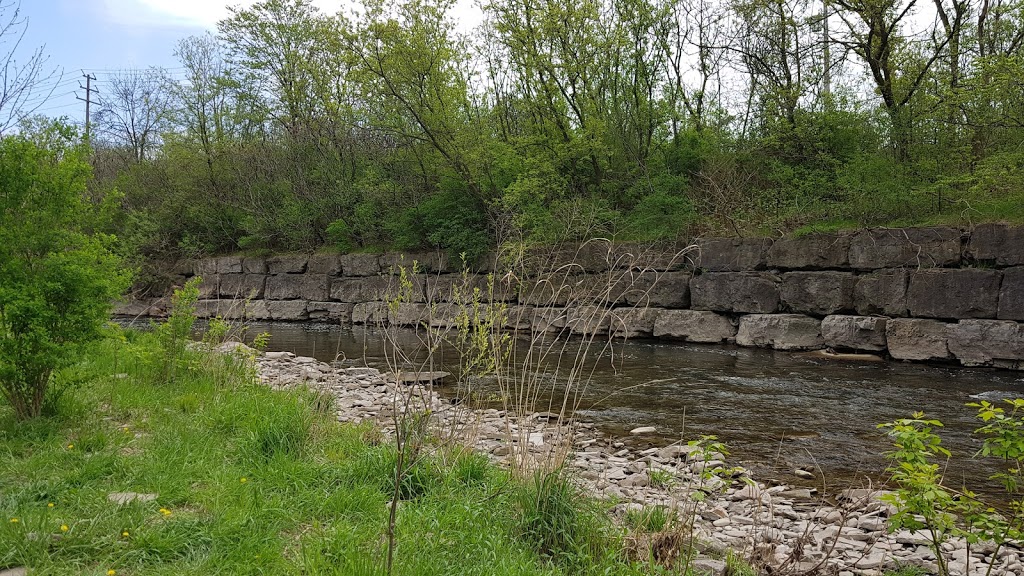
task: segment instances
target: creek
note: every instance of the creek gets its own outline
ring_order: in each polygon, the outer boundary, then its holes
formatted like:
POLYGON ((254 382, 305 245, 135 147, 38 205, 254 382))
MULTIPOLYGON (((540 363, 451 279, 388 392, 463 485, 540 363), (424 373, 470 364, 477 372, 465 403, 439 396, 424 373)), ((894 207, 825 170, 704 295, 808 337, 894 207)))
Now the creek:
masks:
MULTIPOLYGON (((830 492, 838 488, 883 480, 890 443, 876 425, 920 411, 946 424, 939 432, 953 455, 946 472, 947 486, 965 485, 998 498, 999 488, 987 478, 1000 469, 999 461, 971 459, 981 443, 970 434, 980 424, 966 403, 1024 396, 1024 373, 891 362, 853 362, 822 359, 791 353, 718 345, 699 345, 636 340, 622 343, 588 367, 589 382, 580 387, 576 415, 633 444, 657 443, 711 434, 726 442, 732 453, 729 461, 747 466, 759 480, 802 483, 792 475, 797 466, 814 470, 817 486, 830 492), (628 430, 641 426, 656 426, 655 436, 630 437, 628 430)), ((249 333, 270 332, 269 350, 288 351, 328 361, 386 369, 383 338, 377 330, 357 327, 351 329, 311 324, 252 324, 249 333)), ((413 349, 417 340, 411 330, 400 330, 397 340, 404 349, 413 349)), ((475 389, 479 399, 496 396, 486 380, 475 389)), ((546 396, 537 410, 548 410, 546 396)), ((456 371, 451 365, 432 368, 456 371)), ((457 392, 441 389, 451 396, 457 392)))

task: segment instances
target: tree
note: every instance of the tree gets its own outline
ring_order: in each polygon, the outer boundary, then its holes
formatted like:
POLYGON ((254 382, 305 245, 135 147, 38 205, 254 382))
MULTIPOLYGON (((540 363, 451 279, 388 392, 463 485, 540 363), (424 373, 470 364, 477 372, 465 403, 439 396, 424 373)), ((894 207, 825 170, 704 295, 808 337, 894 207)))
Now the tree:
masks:
POLYGON ((0 391, 19 419, 35 418, 41 414, 54 371, 75 361, 77 349, 98 337, 101 326, 108 317, 111 303, 127 285, 127 273, 120 269, 118 258, 108 249, 111 239, 89 230, 98 223, 97 208, 85 199, 86 186, 91 171, 85 160, 87 149, 77 141, 73 130, 57 124, 36 135, 11 135, 0 139, 0 391))
POLYGON ((40 47, 33 51, 19 64, 17 58, 27 27, 27 21, 20 16, 20 2, 0 0, 0 134, 31 117, 54 91, 52 86, 44 96, 35 92, 56 74, 55 70, 46 71, 47 58, 40 47))
POLYGON ((125 151, 133 162, 142 162, 159 143, 160 134, 166 125, 169 106, 169 98, 162 79, 163 73, 157 69, 143 70, 130 70, 119 73, 111 77, 108 89, 102 93, 95 122, 100 132, 118 149, 125 151))

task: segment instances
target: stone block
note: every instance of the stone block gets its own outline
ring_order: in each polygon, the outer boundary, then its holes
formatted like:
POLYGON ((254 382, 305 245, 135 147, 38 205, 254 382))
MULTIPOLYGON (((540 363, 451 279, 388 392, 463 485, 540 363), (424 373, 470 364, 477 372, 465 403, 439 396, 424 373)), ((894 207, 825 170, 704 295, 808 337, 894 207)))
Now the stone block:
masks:
POLYGON ((772 244, 772 240, 767 238, 708 238, 696 240, 697 249, 696 262, 700 268, 710 271, 747 271, 762 270, 766 268, 768 251, 772 244))
POLYGON ((561 274, 555 274, 541 278, 529 278, 524 281, 518 296, 518 302, 525 305, 549 307, 553 306, 564 307, 571 303, 577 304, 596 300, 601 293, 595 288, 595 284, 604 282, 604 278, 590 275, 582 276, 569 276, 561 274))
POLYGON ((193 262, 193 270, 195 275, 205 277, 203 278, 210 277, 217 275, 217 260, 214 258, 204 258, 193 262))
POLYGON ((269 300, 291 300, 300 299, 307 300, 326 301, 329 296, 329 280, 326 275, 310 274, 279 274, 267 277, 264 297, 269 300))
POLYGON ((909 273, 902 269, 890 269, 878 271, 858 277, 854 290, 854 305, 858 314, 865 315, 906 316, 908 312, 907 303, 907 292, 909 280, 909 273))
POLYGON ((854 289, 858 279, 851 273, 834 271, 824 271, 820 272, 791 272, 783 274, 780 290, 780 296, 784 309, 792 312, 816 315, 826 315, 844 311, 852 311, 854 307, 854 289))
POLYGON ((140 317, 158 317, 166 315, 165 303, 165 299, 129 299, 116 303, 112 311, 113 316, 140 317))
POLYGON ((432 252, 387 253, 379 255, 378 259, 381 269, 385 273, 403 268, 410 272, 415 267, 419 273, 442 273, 448 271, 448 260, 444 252, 432 252))
POLYGON ((826 345, 833 348, 875 351, 886 351, 886 329, 887 319, 879 317, 848 316, 844 315, 831 315, 824 318, 821 327, 822 336, 826 345))
POLYGON ((264 295, 266 280, 266 275, 258 274, 226 274, 219 277, 219 295, 224 298, 253 299, 261 299, 264 295))
POLYGON ((386 320, 387 316, 387 306, 381 302, 361 302, 354 304, 352 311, 352 323, 358 325, 377 324, 386 320))
POLYGON ((381 268, 378 255, 374 254, 358 253, 353 254, 347 254, 340 257, 343 275, 351 277, 376 276, 381 273, 381 268))
POLYGON ((611 310, 609 314, 609 324, 608 331, 613 337, 626 338, 646 337, 652 335, 657 317, 662 310, 654 308, 620 308, 611 310))
POLYGON ((220 274, 241 274, 243 271, 243 259, 239 256, 224 256, 222 257, 216 258, 217 268, 217 272, 220 274))
POLYGON ((205 275, 201 275, 202 280, 198 288, 199 290, 199 299, 214 299, 218 297, 219 293, 219 276, 216 274, 209 274, 205 275))
POLYGON ((307 302, 303 300, 289 300, 273 301, 267 301, 267 306, 271 320, 284 321, 302 321, 308 319, 307 302))
POLYGON ((330 300, 355 303, 364 302, 381 301, 391 291, 397 290, 397 286, 392 287, 388 278, 377 276, 372 277, 346 278, 335 279, 330 285, 330 300))
POLYGON ((225 320, 240 320, 244 318, 245 305, 244 300, 224 299, 201 299, 196 302, 196 317, 206 319, 219 317, 225 320))
POLYGON ((936 269, 911 272, 907 298, 910 315, 914 317, 959 319, 972 318, 995 318, 997 313, 1001 277, 1002 273, 994 270, 972 269, 936 269))
POLYGON ((692 269, 698 256, 697 246, 684 246, 676 244, 654 245, 647 243, 617 243, 612 245, 609 257, 610 269, 617 270, 654 271, 660 272, 692 269))
POLYGON ((800 237, 776 239, 768 251, 767 264, 769 268, 794 269, 823 269, 848 268, 849 262, 850 236, 843 234, 812 234, 800 237))
POLYGON ((482 303, 497 302, 515 302, 517 298, 516 289, 502 283, 499 279, 495 279, 492 294, 487 275, 479 274, 447 274, 439 275, 425 274, 424 301, 436 303, 441 302, 456 302, 469 303, 475 296, 475 290, 479 289, 479 299, 482 303))
POLYGON ((797 350, 820 349, 825 345, 821 333, 821 321, 812 317, 796 314, 749 314, 741 317, 736 337, 736 343, 741 346, 765 347, 781 350, 797 350))
POLYGON ((531 329, 535 332, 559 332, 566 327, 567 317, 567 311, 565 308, 539 307, 533 309, 533 316, 531 320, 531 329))
POLYGON ((948 350, 965 366, 997 365, 1004 367, 1024 366, 1024 324, 1011 321, 966 319, 948 327, 948 350))
POLYGON ((313 254, 308 259, 306 273, 319 274, 330 276, 340 276, 343 270, 342 261, 342 256, 338 254, 313 254))
POLYGON ((1024 267, 1015 267, 1004 270, 1000 289, 997 318, 1003 320, 1011 320, 1024 321, 1024 267))
POLYGON ((572 334, 585 336, 600 335, 607 334, 609 330, 611 317, 610 311, 607 307, 601 306, 581 306, 567 309, 566 314, 566 326, 572 334))
POLYGON ((186 259, 182 259, 174 262, 170 268, 170 274, 175 276, 186 277, 186 278, 195 275, 195 261, 186 259))
POLYGON ((1017 266, 1024 265, 1024 227, 1001 224, 992 223, 977 225, 971 232, 967 247, 967 256, 976 261, 988 263, 998 266, 1017 266))
POLYGON ((653 334, 656 337, 681 339, 688 342, 711 343, 718 343, 735 337, 737 329, 730 319, 714 312, 691 310, 660 310, 654 325, 653 334))
POLYGON ((947 227, 874 229, 858 231, 851 239, 849 253, 849 265, 854 268, 869 270, 900 267, 925 268, 951 266, 958 266, 961 260, 962 244, 961 233, 959 229, 947 227))
POLYGON ((350 303, 309 301, 307 304, 307 310, 309 321, 327 322, 347 326, 352 324, 352 313, 354 305, 350 303))
POLYGON ((709 272, 691 278, 690 287, 691 307, 696 310, 749 313, 770 313, 778 311, 780 303, 779 277, 768 273, 746 272, 709 272))
POLYGON ((521 306, 516 305, 507 307, 503 324, 505 328, 513 330, 530 330, 531 324, 534 313, 534 308, 530 306, 521 306))
POLYGON ((266 274, 268 270, 266 259, 259 257, 245 257, 242 261, 243 272, 247 274, 266 274))
POLYGON ((264 300, 253 300, 245 303, 245 317, 250 320, 266 321, 272 319, 268 305, 268 301, 264 300))
POLYGON ((305 255, 276 255, 268 258, 267 263, 268 269, 271 274, 300 274, 305 272, 307 267, 308 259, 305 255))
POLYGON ((631 306, 673 308, 688 308, 690 304, 689 282, 691 274, 687 271, 659 272, 647 270, 639 271, 614 272, 610 282, 614 282, 608 292, 607 301, 613 304, 631 306))
POLYGON ((886 340, 889 354, 895 359, 904 360, 934 360, 947 359, 951 357, 948 347, 948 329, 950 325, 936 320, 914 319, 890 319, 886 325, 886 340))
POLYGON ((613 252, 611 243, 601 238, 581 243, 566 243, 552 250, 545 249, 529 258, 528 269, 538 273, 559 272, 571 274, 590 274, 608 271, 612 266, 613 252))
POLYGON ((428 321, 430 313, 429 309, 425 304, 417 303, 400 302, 396 306, 387 308, 388 318, 388 323, 392 325, 403 326, 417 326, 422 323, 428 321))

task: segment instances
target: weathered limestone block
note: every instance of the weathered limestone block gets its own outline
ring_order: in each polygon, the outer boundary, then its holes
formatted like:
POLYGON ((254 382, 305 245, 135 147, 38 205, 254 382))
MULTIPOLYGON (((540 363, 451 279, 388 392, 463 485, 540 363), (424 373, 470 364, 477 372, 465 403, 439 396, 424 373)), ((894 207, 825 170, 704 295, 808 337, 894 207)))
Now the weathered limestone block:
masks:
POLYGON ((334 323, 347 326, 352 324, 352 313, 354 304, 349 303, 309 301, 307 305, 308 318, 314 321, 334 323))
POLYGON ((356 253, 354 254, 347 254, 340 257, 343 275, 352 277, 371 276, 378 276, 381 272, 381 268, 378 255, 374 254, 356 253))
POLYGON ((845 268, 849 265, 850 236, 837 234, 814 234, 800 237, 776 239, 768 251, 767 260, 768 267, 772 268, 793 269, 812 269, 845 268))
POLYGON ((610 310, 602 306, 581 306, 566 310, 566 325, 572 334, 588 336, 591 335, 600 335, 607 334, 609 330, 611 317, 610 310))
POLYGON ((874 351, 884 351, 886 347, 886 329, 887 319, 879 317, 848 316, 844 315, 830 315, 823 320, 821 328, 822 336, 826 345, 835 348, 874 351))
POLYGON ((216 299, 204 299, 196 300, 195 309, 195 315, 197 318, 204 319, 217 317, 220 306, 220 300, 216 299))
POLYGON ((308 259, 306 272, 313 274, 321 274, 331 276, 339 276, 343 273, 342 260, 342 256, 338 254, 313 254, 308 259))
POLYGON ((196 302, 196 316, 200 318, 212 318, 219 317, 226 320, 239 320, 245 318, 245 304, 244 300, 227 299, 203 299, 196 302))
POLYGON ((439 275, 425 274, 424 302, 456 302, 469 303, 475 298, 484 303, 491 302, 514 302, 518 301, 517 287, 511 286, 508 281, 500 278, 489 279, 487 274, 445 274, 439 275), (479 290, 478 296, 476 290, 479 290))
POLYGON ((303 300, 289 300, 273 301, 267 301, 268 310, 272 320, 287 321, 300 321, 308 319, 307 302, 303 300))
POLYGON ((993 320, 978 320, 968 319, 949 326, 949 351, 965 366, 996 365, 1004 367, 1024 367, 1024 324, 1011 321, 993 320))
POLYGON ((686 271, 662 272, 648 271, 640 271, 614 272, 612 280, 616 282, 609 290, 607 300, 614 304, 632 306, 647 306, 667 308, 688 308, 690 304, 689 282, 691 274, 686 271))
POLYGON ((239 256, 224 256, 222 257, 216 258, 217 268, 217 272, 220 274, 241 274, 243 271, 243 259, 239 256))
POLYGON ((673 244, 663 245, 652 245, 644 243, 617 243, 612 245, 609 257, 610 267, 614 270, 656 271, 660 272, 687 269, 692 269, 698 254, 695 246, 685 246, 673 244))
POLYGON ((772 244, 772 240, 767 238, 708 238, 696 240, 698 251, 695 257, 699 267, 709 271, 745 271, 762 270, 766 268, 768 251, 772 244))
POLYGON ((1015 266, 1024 265, 1024 227, 993 223, 977 225, 971 233, 967 246, 967 255, 977 261, 991 263, 997 266, 1015 266))
POLYGON ((534 314, 533 307, 527 306, 520 306, 514 305, 509 306, 505 309, 504 320, 503 324, 505 328, 513 330, 529 330, 531 327, 531 322, 534 314))
POLYGON ((564 308, 539 307, 533 309, 533 316, 531 320, 531 329, 535 332, 558 332, 562 330, 566 327, 567 319, 567 310, 564 308))
POLYGON ((397 272, 400 268, 404 268, 411 273, 414 267, 420 273, 441 273, 448 270, 448 263, 447 256, 441 252, 412 252, 408 253, 387 253, 379 255, 379 265, 384 272, 397 272))
POLYGON ((297 299, 323 301, 327 300, 329 296, 329 280, 327 276, 322 274, 280 274, 267 277, 264 297, 269 300, 293 300, 297 299))
POLYGON ((242 261, 243 272, 247 274, 266 274, 269 268, 265 259, 261 257, 245 257, 242 261))
POLYGON ((195 275, 204 277, 204 278, 216 276, 217 272, 217 262, 215 258, 204 258, 193 262, 193 270, 195 275))
POLYGON ((853 310, 854 306, 853 292, 858 279, 851 273, 845 272, 825 271, 821 272, 791 272, 783 274, 780 295, 784 309, 797 313, 825 315, 843 311, 853 310))
POLYGON ((858 231, 850 241, 849 262, 851 267, 868 270, 899 267, 926 268, 960 265, 962 245, 960 230, 948 227, 875 229, 858 231))
POLYGON ((330 300, 355 303, 362 302, 380 301, 389 293, 390 282, 388 278, 377 276, 371 277, 347 278, 335 279, 330 285, 330 300))
POLYGON ((362 325, 379 323, 383 321, 387 318, 387 306, 381 302, 361 302, 353 305, 352 314, 352 320, 353 324, 362 325))
POLYGON ((219 276, 219 294, 222 298, 255 299, 263 298, 266 281, 266 275, 258 274, 227 274, 219 276))
POLYGON ((908 312, 907 303, 907 292, 909 280, 909 275, 907 271, 902 269, 892 269, 888 270, 880 270, 870 274, 859 276, 854 291, 854 303, 856 311, 862 315, 906 316, 908 312))
POLYGON ((692 278, 690 285, 691 307, 696 310, 751 313, 772 313, 780 309, 779 277, 768 273, 718 272, 720 273, 706 273, 692 278))
POLYGON ((595 275, 577 276, 568 276, 560 274, 556 274, 542 278, 531 278, 525 280, 519 290, 518 300, 519 304, 548 307, 555 306, 561 307, 567 305, 593 301, 601 292, 594 287, 599 283, 604 283, 604 277, 595 275))
POLYGON ((271 274, 300 274, 305 272, 307 267, 308 259, 305 255, 276 255, 268 258, 267 263, 268 269, 271 274))
POLYGON ((201 275, 202 280, 198 288, 199 290, 199 299, 214 299, 218 297, 219 293, 219 276, 216 274, 209 274, 205 275, 201 275))
POLYGON ((912 319, 889 319, 886 325, 886 340, 889 354, 895 359, 906 360, 927 360, 946 359, 951 357, 948 347, 948 330, 950 325, 936 320, 912 319))
POLYGON ((708 343, 718 343, 733 338, 736 334, 736 326, 726 317, 713 312, 692 310, 663 310, 658 313, 652 334, 656 337, 676 338, 691 342, 708 343))
POLYGON ((663 310, 655 308, 648 308, 621 308, 611 310, 609 314, 609 332, 613 337, 626 338, 646 337, 652 335, 657 317, 663 310))
POLYGON ((195 275, 195 261, 183 259, 173 263, 170 268, 170 274, 175 276, 184 277, 190 277, 195 275))
POLYGON ((812 317, 796 314, 750 314, 740 318, 736 339, 737 344, 743 346, 768 347, 781 350, 796 350, 819 349, 825 345, 821 333, 821 321, 812 317))
POLYGON ((394 307, 389 306, 387 310, 388 314, 388 323, 392 325, 403 326, 416 326, 428 320, 430 312, 429 308, 424 304, 418 303, 400 302, 394 307))
POLYGON ((1000 291, 997 318, 1004 320, 1013 320, 1024 321, 1024 267, 1015 267, 1004 270, 1000 291))
POLYGON ((531 255, 529 265, 531 270, 542 273, 552 271, 558 271, 570 274, 590 274, 604 272, 612 268, 614 253, 611 243, 605 240, 598 239, 580 243, 566 243, 552 250, 542 250, 539 254, 531 255))
POLYGON ((911 272, 908 293, 908 306, 911 316, 917 317, 958 319, 971 318, 995 318, 997 313, 1001 272, 993 270, 971 269, 936 269, 911 272))
POLYGON ((251 320, 258 320, 263 321, 272 319, 268 305, 268 301, 264 300, 250 300, 245 305, 245 318, 251 320))

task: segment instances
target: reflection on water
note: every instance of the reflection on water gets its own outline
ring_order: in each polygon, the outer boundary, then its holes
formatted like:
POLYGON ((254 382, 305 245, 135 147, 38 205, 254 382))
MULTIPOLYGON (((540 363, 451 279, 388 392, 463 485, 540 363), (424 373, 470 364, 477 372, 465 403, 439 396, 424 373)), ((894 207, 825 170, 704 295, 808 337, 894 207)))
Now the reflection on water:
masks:
MULTIPOLYGON (((844 363, 758 349, 632 341, 616 347, 614 368, 607 359, 599 366, 587 388, 578 414, 617 434, 640 425, 655 425, 664 438, 693 438, 704 433, 716 435, 730 446, 734 459, 755 470, 759 477, 792 480, 789 474, 797 465, 820 468, 831 483, 843 483, 865 474, 876 478, 887 463, 880 454, 890 446, 875 424, 907 416, 918 410, 944 422, 943 442, 955 455, 946 477, 957 485, 962 479, 975 488, 999 468, 995 461, 964 461, 978 449, 978 442, 968 436, 978 424, 966 402, 1024 396, 1024 374, 1019 373, 894 363, 844 363)), ((271 332, 269 349, 290 351, 328 361, 338 358, 383 368, 382 339, 371 329, 343 329, 305 324, 256 324, 250 333, 271 332)), ((405 346, 415 342, 410 333, 403 335, 405 346)))

